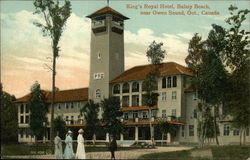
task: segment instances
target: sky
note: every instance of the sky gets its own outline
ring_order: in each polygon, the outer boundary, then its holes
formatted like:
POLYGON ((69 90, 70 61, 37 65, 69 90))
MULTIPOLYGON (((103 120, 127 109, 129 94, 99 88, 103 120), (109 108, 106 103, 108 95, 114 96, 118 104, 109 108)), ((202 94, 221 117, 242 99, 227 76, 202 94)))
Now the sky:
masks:
MULTIPOLYGON (((125 21, 125 29, 124 33, 125 47, 125 70, 135 66, 149 63, 146 54, 147 49, 152 41, 163 42, 163 47, 166 51, 167 55, 163 62, 173 61, 185 66, 185 58, 188 53, 188 44, 194 33, 199 33, 205 40, 211 28, 211 24, 217 24, 222 26, 228 28, 224 20, 229 16, 228 8, 231 4, 236 6, 240 9, 249 9, 250 1, 213 1, 199 0, 201 1, 189 0, 176 1, 170 0, 163 0, 159 1, 155 0, 142 0, 138 1, 132 0, 110 0, 109 6, 131 19, 125 21), (166 15, 152 14, 158 12, 181 12, 182 10, 186 15, 166 15), (188 15, 189 9, 184 8, 192 6, 191 12, 195 12, 200 15, 188 15), (202 12, 217 12, 219 15, 202 15, 202 12), (161 4, 172 6, 175 8, 159 8, 161 4), (196 6, 203 6, 208 8, 202 9, 193 8, 196 6), (142 15, 141 12, 151 12, 151 15, 142 15), (177 6, 184 7, 179 9, 177 6)), ((37 81, 41 84, 42 89, 51 90, 51 85, 52 75, 46 65, 52 66, 51 57, 52 53, 51 46, 51 39, 48 37, 43 37, 40 28, 36 27, 32 22, 44 22, 42 15, 32 14, 35 10, 32 0, 26 1, 0 1, 1 10, 0 14, 1 24, 1 80, 4 91, 14 95, 18 98, 28 94, 32 85, 37 81)), ((108 4, 105 0, 86 1, 72 0, 72 13, 68 20, 59 44, 60 48, 59 58, 57 60, 57 66, 56 85, 60 90, 76 88, 88 87, 89 73, 91 20, 85 17, 108 4)), ((249 31, 249 20, 244 23, 242 27, 249 31)))

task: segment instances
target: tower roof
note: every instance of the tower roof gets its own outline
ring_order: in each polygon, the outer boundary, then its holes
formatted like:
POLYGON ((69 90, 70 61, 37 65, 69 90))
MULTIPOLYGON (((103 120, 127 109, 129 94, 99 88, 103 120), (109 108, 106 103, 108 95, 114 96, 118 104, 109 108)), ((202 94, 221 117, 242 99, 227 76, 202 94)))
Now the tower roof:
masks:
POLYGON ((90 18, 100 15, 110 13, 108 14, 112 14, 120 17, 125 20, 128 19, 129 19, 129 18, 125 16, 111 8, 107 6, 103 8, 102 8, 91 14, 86 17, 90 18))

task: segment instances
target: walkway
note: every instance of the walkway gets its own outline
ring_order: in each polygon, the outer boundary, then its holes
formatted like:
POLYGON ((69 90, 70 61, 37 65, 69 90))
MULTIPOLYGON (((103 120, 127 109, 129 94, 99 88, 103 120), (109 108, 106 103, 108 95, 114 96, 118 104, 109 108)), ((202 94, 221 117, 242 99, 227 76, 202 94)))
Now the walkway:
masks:
MULTIPOLYGON (((192 149, 192 147, 188 147, 176 146, 174 147, 158 147, 154 149, 138 149, 130 150, 126 151, 126 150, 116 152, 116 159, 136 159, 140 156, 144 154, 152 153, 167 152, 175 151, 186 150, 192 149)), ((110 159, 110 152, 88 152, 86 158, 91 159, 110 159)), ((52 155, 28 155, 26 156, 14 156, 2 157, 5 158, 16 158, 35 159, 52 159, 55 157, 52 155)))

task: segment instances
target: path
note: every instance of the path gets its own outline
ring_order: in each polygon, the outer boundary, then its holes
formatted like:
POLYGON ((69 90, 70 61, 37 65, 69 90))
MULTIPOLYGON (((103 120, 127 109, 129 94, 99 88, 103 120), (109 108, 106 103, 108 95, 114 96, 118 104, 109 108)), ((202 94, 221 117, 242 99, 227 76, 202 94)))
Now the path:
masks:
MULTIPOLYGON (((186 150, 192 149, 192 147, 182 147, 176 146, 178 147, 158 147, 154 149, 141 149, 127 150, 117 151, 115 154, 116 158, 119 159, 136 159, 140 156, 144 154, 152 153, 167 152, 175 151, 186 150)), ((110 152, 88 152, 86 158, 91 159, 110 159, 110 152)), ((26 155, 22 156, 7 156, 2 158, 17 158, 34 159, 54 159, 54 156, 52 155, 26 155)))

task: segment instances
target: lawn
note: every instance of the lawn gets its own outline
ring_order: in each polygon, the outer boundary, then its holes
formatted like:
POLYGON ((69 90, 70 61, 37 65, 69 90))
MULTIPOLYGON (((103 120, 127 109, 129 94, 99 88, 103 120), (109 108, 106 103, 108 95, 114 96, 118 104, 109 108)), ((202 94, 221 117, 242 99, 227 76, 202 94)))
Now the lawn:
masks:
POLYGON ((212 147, 199 148, 195 148, 191 150, 182 151, 170 152, 155 153, 142 155, 137 159, 155 159, 174 160, 212 160, 210 159, 217 160, 246 160, 249 156, 250 158, 250 146, 210 146, 212 147))
MULTIPOLYGON (((30 145, 26 144, 5 144, 1 145, 1 155, 31 155, 48 154, 53 154, 53 152, 54 146, 49 146, 49 144, 45 144, 41 143, 39 144, 34 144, 30 145)), ((109 147, 99 146, 95 146, 97 147, 91 146, 85 146, 86 153, 87 152, 100 152, 109 151, 108 148, 109 147)), ((128 150, 139 149, 138 147, 119 147, 118 150, 128 150)), ((76 142, 75 144, 74 142, 73 149, 75 153, 77 145, 76 142)), ((63 147, 64 149, 64 144, 63 147)))

